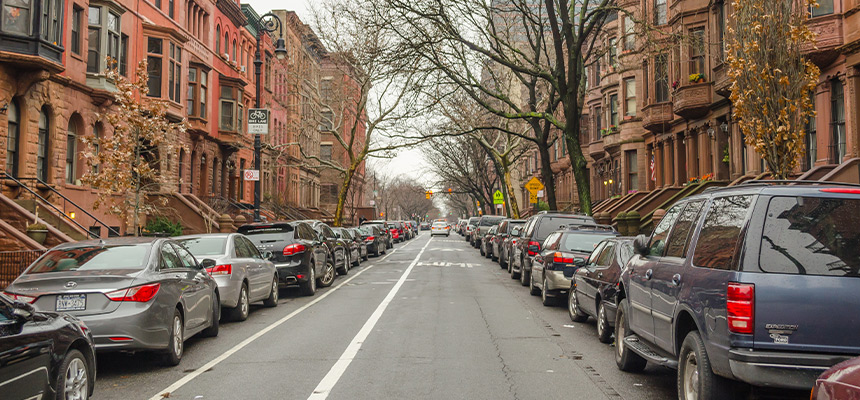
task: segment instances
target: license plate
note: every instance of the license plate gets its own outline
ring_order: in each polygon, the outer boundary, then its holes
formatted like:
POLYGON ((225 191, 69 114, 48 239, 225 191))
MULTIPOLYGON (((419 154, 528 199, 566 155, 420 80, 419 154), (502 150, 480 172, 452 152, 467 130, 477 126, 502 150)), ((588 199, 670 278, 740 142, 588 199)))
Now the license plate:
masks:
POLYGON ((76 294, 74 295, 61 295, 57 296, 56 303, 55 311, 67 311, 86 310, 86 294, 76 294))

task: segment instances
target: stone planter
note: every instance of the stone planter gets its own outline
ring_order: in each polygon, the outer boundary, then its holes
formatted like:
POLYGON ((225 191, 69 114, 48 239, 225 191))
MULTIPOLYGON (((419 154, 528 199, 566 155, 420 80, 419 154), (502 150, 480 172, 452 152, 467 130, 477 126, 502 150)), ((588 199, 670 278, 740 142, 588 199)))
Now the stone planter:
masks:
POLYGON ((27 230, 26 233, 28 237, 40 244, 44 244, 45 241, 47 237, 48 231, 49 230, 27 230))

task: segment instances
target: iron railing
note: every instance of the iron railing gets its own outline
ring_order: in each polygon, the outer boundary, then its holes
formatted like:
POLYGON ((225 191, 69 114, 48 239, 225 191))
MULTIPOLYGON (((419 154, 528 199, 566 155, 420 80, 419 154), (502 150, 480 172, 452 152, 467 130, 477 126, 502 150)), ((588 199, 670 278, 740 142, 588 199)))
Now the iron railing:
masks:
POLYGON ((6 251, 0 252, 0 289, 5 288, 27 268, 31 264, 43 254, 47 251, 45 250, 25 250, 21 251, 6 251))

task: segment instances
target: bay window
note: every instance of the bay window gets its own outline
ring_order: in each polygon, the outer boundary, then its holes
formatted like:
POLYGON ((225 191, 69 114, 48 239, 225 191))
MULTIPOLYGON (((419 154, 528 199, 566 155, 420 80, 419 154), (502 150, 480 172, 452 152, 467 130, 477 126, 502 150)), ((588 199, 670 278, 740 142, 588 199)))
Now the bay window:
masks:
POLYGON ((16 53, 41 56, 57 63, 61 62, 63 46, 63 17, 65 2, 62 0, 0 0, 0 33, 0 49, 16 53))
POLYGON ((169 44, 168 79, 168 97, 171 101, 180 102, 181 98, 181 92, 180 88, 181 84, 181 58, 182 48, 175 45, 172 41, 169 44))
POLYGON ((668 20, 668 15, 667 0, 655 0, 654 5, 654 9, 655 25, 663 25, 667 24, 668 20))
POLYGON ((163 45, 163 39, 151 37, 149 37, 147 41, 147 62, 148 84, 148 97, 161 97, 162 81, 162 67, 163 45))
POLYGON ((220 90, 220 106, 219 129, 226 131, 242 132, 241 125, 243 120, 240 114, 243 112, 244 108, 242 104, 242 90, 236 87, 226 86, 222 86, 220 90))
POLYGON ((636 98, 636 82, 635 78, 627 78, 624 80, 625 92, 625 116, 635 116, 636 114, 637 103, 636 98))
POLYGON ((81 54, 81 48, 80 44, 81 38, 81 29, 83 9, 75 5, 73 7, 71 24, 70 47, 72 52, 76 54, 81 54))
POLYGON ((610 97, 610 103, 609 101, 610 110, 609 121, 610 127, 617 127, 618 123, 618 95, 613 93, 610 97))
POLYGON ((87 72, 93 74, 99 74, 109 68, 116 68, 121 57, 120 52, 121 16, 122 12, 110 6, 91 3, 88 12, 88 34, 87 72), (109 65, 107 61, 108 57, 111 61, 109 65))
POLYGON ((666 54, 660 54, 655 59, 654 65, 655 99, 657 103, 669 101, 668 62, 666 54))

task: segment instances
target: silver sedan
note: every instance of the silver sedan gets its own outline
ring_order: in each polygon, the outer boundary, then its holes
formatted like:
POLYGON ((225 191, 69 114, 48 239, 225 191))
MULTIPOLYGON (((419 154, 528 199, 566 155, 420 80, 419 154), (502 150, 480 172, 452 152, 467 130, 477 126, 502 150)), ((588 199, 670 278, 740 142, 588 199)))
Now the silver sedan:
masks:
POLYGON ((173 240, 161 238, 110 238, 62 244, 48 251, 25 270, 5 291, 6 295, 16 300, 29 303, 41 311, 66 312, 82 320, 91 331, 97 351, 140 350, 152 350, 164 353, 165 364, 178 365, 182 357, 185 339, 200 332, 205 336, 218 336, 220 312, 217 284, 188 251, 173 240))
POLYGON ((266 306, 275 307, 278 303, 278 276, 274 264, 268 260, 268 254, 264 256, 246 236, 236 233, 218 233, 214 234, 188 235, 175 238, 175 240, 187 248, 201 263, 218 284, 221 306, 225 308, 226 316, 235 321, 244 321, 249 316, 250 302, 263 301, 266 306))

